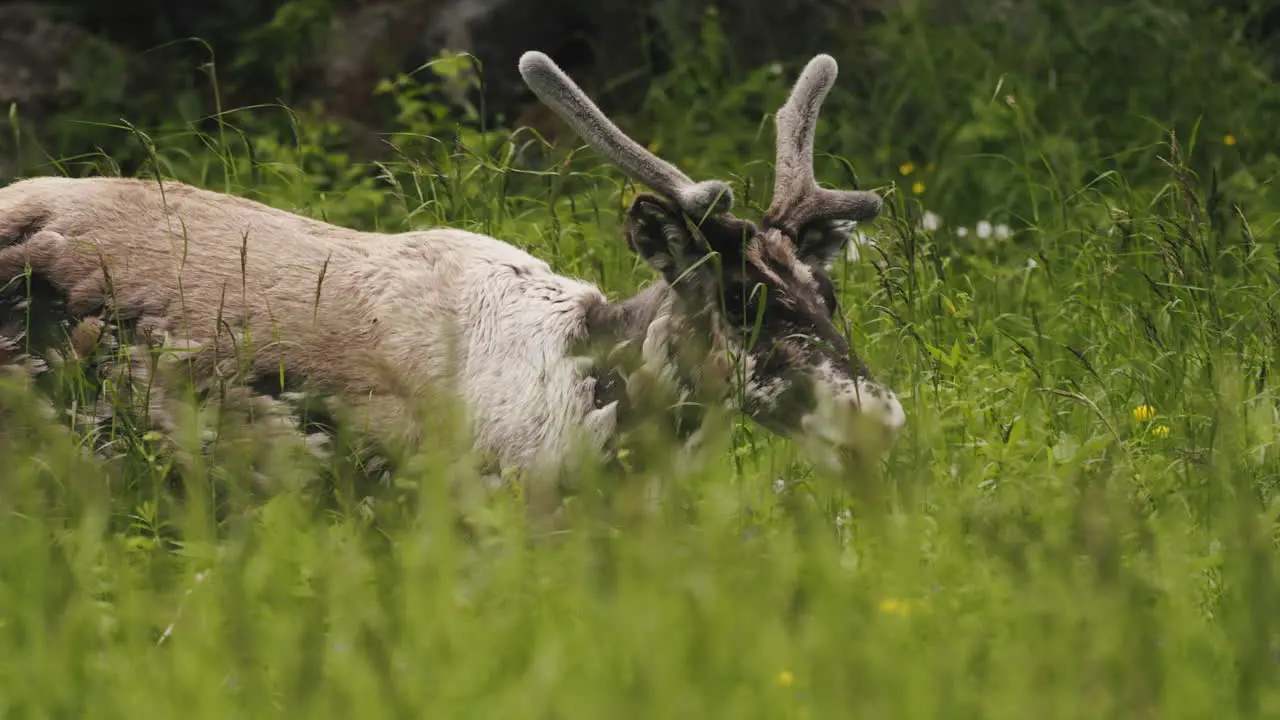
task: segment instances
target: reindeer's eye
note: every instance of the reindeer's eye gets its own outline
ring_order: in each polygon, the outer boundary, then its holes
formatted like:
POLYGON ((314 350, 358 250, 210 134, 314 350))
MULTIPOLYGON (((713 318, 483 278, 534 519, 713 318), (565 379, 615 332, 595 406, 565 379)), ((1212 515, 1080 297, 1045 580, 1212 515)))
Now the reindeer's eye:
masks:
POLYGON ((723 295, 726 310, 731 316, 736 314, 738 315, 742 314, 744 298, 742 291, 738 288, 726 288, 723 295))
POLYGON ((752 321, 759 312, 759 307, 772 291, 760 285, 740 284, 731 284, 724 288, 723 295, 727 316, 730 321, 736 324, 741 324, 752 321))
POLYGON ((823 274, 817 273, 815 277, 819 290, 820 294, 829 314, 834 315, 836 311, 838 302, 834 286, 830 278, 823 274))

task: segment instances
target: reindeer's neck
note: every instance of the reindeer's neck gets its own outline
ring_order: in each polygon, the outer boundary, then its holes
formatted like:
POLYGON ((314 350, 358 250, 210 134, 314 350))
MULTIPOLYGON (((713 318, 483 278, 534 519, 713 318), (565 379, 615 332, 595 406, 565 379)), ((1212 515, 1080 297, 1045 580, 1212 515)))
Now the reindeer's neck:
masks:
POLYGON ((625 342, 639 349, 648 335, 650 326, 657 318, 673 312, 675 301, 674 293, 666 283, 659 280, 631 298, 619 302, 599 305, 590 310, 587 319, 589 336, 594 347, 609 349, 613 346, 625 342))
POLYGON ((700 427, 703 414, 699 405, 688 400, 702 390, 697 386, 700 373, 681 346, 703 338, 688 338, 688 334, 703 334, 690 327, 690 318, 682 312, 674 291, 664 282, 658 281, 635 296, 623 301, 597 306, 588 313, 589 352, 594 359, 593 372, 596 378, 596 407, 604 407, 613 402, 618 402, 618 429, 624 433, 644 422, 666 422, 678 438, 685 439, 700 427))

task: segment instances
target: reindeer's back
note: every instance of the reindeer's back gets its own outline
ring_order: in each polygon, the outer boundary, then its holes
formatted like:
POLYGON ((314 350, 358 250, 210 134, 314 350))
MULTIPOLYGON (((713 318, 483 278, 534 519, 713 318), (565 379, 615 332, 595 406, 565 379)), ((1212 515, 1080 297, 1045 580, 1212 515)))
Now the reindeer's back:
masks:
POLYGON ((72 317, 102 314, 136 322, 171 335, 170 342, 207 346, 226 334, 221 359, 204 352, 198 364, 208 366, 233 354, 227 350, 253 341, 257 364, 279 363, 287 352, 299 372, 364 364, 377 335, 367 319, 367 289, 350 281, 351 268, 368 268, 371 248, 382 237, 322 223, 242 198, 206 191, 179 183, 109 178, 36 178, 0 188, 0 285, 23 273, 26 266, 63 294, 72 317))
MULTIPOLYGON (((116 178, 79 179, 48 177, 21 181, 0 189, 0 249, 16 249, 43 234, 43 247, 26 252, 48 269, 51 280, 68 285, 83 277, 85 262, 101 268, 102 262, 128 269, 129 278, 145 279, 149 285, 162 284, 181 275, 245 275, 245 281, 273 283, 293 273, 289 268, 360 254, 369 234, 320 222, 243 198, 208 191, 178 183, 116 178), (59 256, 55 258, 39 251, 58 243, 59 256)), ((0 266, 0 271, 12 271, 11 266, 0 266)))
POLYGON ((544 262, 507 243, 483 235, 446 228, 396 234, 364 233, 297 216, 256 202, 170 182, 163 184, 138 180, 40 178, 0 188, 0 285, 22 272, 26 264, 66 295, 72 315, 113 315, 162 331, 169 345, 189 345, 196 374, 205 379, 229 373, 250 349, 252 365, 262 377, 285 373, 348 396, 420 395, 439 380, 466 396, 481 443, 512 457, 528 457, 555 440, 590 407, 589 387, 565 352, 583 331, 586 309, 605 300, 596 287, 555 274, 544 262))

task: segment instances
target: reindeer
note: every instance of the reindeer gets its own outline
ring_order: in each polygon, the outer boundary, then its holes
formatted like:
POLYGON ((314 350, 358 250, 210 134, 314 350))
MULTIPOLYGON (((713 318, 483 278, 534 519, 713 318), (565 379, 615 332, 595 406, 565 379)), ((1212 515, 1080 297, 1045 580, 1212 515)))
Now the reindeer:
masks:
MULTIPOLYGON (((825 267, 849 242, 853 223, 877 217, 882 201, 874 192, 823 189, 816 184, 811 160, 817 116, 838 72, 835 60, 823 54, 809 62, 776 117, 776 178, 770 205, 759 224, 733 216, 733 192, 722 180, 697 182, 631 140, 544 53, 527 52, 518 69, 536 95, 631 179, 651 189, 635 196, 625 214, 624 232, 629 248, 656 270, 659 278, 633 298, 613 303, 592 284, 554 273, 548 264, 503 241, 448 227, 393 234, 363 232, 327 224, 242 198, 177 183, 121 178, 33 178, 0 189, 0 287, 19 288, 36 278, 60 297, 66 317, 90 340, 114 324, 128 325, 136 342, 128 365, 145 378, 152 349, 162 345, 178 355, 197 388, 207 392, 232 377, 268 396, 307 387, 339 399, 362 418, 370 435, 382 441, 417 441, 422 430, 413 409, 447 387, 464 407, 474 448, 507 468, 563 468, 576 438, 604 456, 622 427, 645 423, 638 411, 659 379, 685 398, 707 392, 777 434, 801 440, 819 460, 838 466, 884 453, 905 421, 895 393, 874 379, 833 322, 838 300, 825 267)), ((0 306, 0 332, 9 334, 9 356, 20 319, 13 303, 0 306)), ((152 397, 152 422, 169 431, 163 398, 152 397)))

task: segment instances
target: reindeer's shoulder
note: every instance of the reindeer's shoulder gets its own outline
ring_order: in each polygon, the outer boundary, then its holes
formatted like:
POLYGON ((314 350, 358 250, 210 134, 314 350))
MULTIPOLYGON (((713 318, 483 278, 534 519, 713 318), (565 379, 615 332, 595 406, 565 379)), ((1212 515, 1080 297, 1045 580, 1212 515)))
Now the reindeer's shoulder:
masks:
POLYGON ((405 260, 411 262, 422 260, 435 267, 449 270, 448 284, 473 290, 545 296, 548 289, 558 288, 561 293, 575 294, 597 292, 594 286, 556 272, 547 262, 510 242, 491 236, 456 228, 438 227, 393 236, 395 251, 405 260))
POLYGON ((434 252, 446 251, 463 259, 472 267, 491 265, 514 264, 531 270, 536 269, 550 273, 551 269, 547 263, 510 242, 491 236, 467 230, 442 226, 401 233, 394 236, 402 245, 413 250, 430 250, 434 252))
POLYGON ((606 301, 603 293, 593 284, 555 271, 547 262, 509 242, 491 236, 459 229, 443 227, 396 235, 400 264, 411 274, 415 266, 437 279, 435 285, 447 294, 464 316, 500 318, 503 323, 530 324, 544 327, 549 323, 566 325, 565 332, 575 332, 588 308, 606 301))

